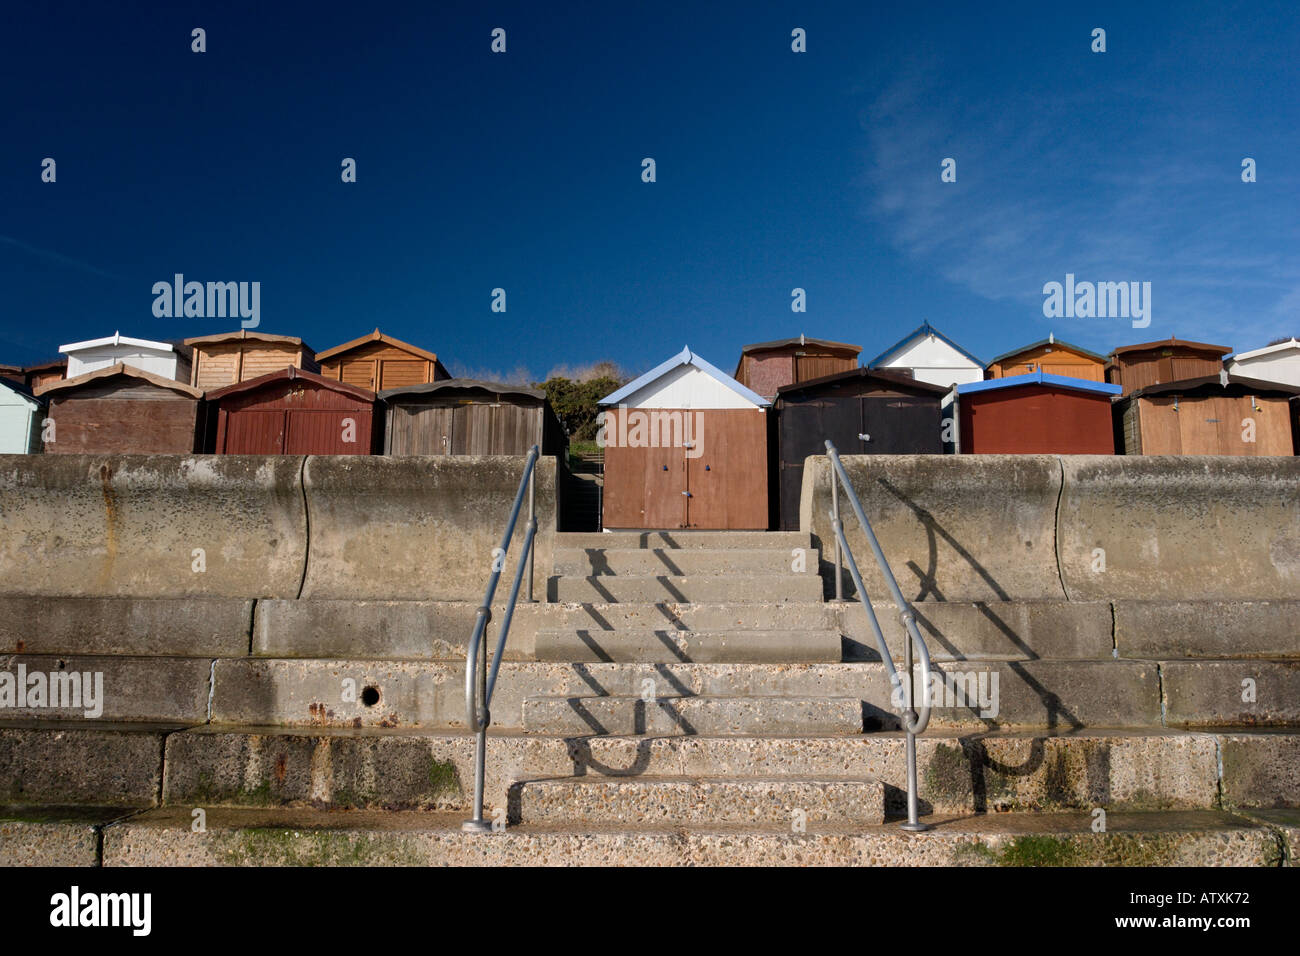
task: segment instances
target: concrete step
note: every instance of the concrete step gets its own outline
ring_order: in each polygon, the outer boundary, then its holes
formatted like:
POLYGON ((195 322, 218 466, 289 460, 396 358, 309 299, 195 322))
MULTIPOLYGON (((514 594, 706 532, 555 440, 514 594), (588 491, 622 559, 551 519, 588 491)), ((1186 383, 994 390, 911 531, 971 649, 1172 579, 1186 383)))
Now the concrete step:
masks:
POLYGON ((789 550, 728 548, 724 549, 693 548, 689 549, 638 549, 564 548, 555 550, 554 569, 556 575, 575 577, 616 575, 621 576, 669 575, 673 576, 775 574, 804 573, 816 576, 818 569, 818 553, 815 549, 797 548, 789 550))
POLYGON ((732 576, 711 574, 685 576, 671 575, 610 575, 579 577, 552 577, 549 584, 551 600, 561 602, 718 602, 722 601, 768 603, 797 602, 820 603, 823 599, 821 579, 816 575, 788 573, 784 574, 749 574, 732 576))
POLYGON ((863 728, 861 702, 855 698, 769 696, 765 697, 663 697, 606 696, 600 697, 530 697, 523 702, 523 725, 525 732, 541 734, 670 734, 747 735, 789 734, 859 734, 863 728))
POLYGON ((727 823, 791 825, 793 821, 879 824, 884 822, 884 796, 882 784, 872 778, 734 777, 646 777, 603 778, 589 777, 526 781, 515 787, 521 823, 630 824, 668 823, 686 825, 727 823))
MULTIPOLYGON (((475 738, 466 732, 427 730, 203 726, 183 730, 115 725, 68 727, 44 722, 0 728, 0 802, 51 806, 116 804, 127 808, 157 804, 160 776, 164 804, 420 809, 467 808, 475 738)), ((1096 731, 1070 734, 929 732, 917 741, 921 800, 925 812, 1060 811, 1092 809, 1300 808, 1300 734, 1272 731, 1211 733, 1171 730, 1146 732, 1096 731)), ((571 777, 872 777, 883 782, 891 814, 904 811, 905 772, 902 734, 763 736, 550 736, 492 731, 486 764, 488 804, 506 807, 509 787, 518 779, 571 777)))
POLYGON ((1277 866, 1289 857, 1282 830, 1231 814, 1209 811, 1118 813, 1108 815, 1106 832, 1092 832, 1092 814, 1008 814, 931 818, 934 828, 921 834, 902 831, 898 824, 810 823, 801 832, 788 825, 525 825, 486 835, 462 832, 463 813, 281 810, 215 808, 207 813, 205 833, 194 833, 188 807, 156 809, 106 826, 103 831, 103 862, 105 866, 468 865, 482 866, 683 865, 732 866, 889 865, 1048 866, 1277 866))
POLYGON ((137 811, 113 807, 40 807, 0 805, 0 867, 28 866, 35 867, 96 867, 101 865, 102 831, 112 822, 126 818, 137 811))
MULTIPOLYGON (((459 728, 465 727, 464 662, 242 659, 215 662, 211 720, 218 723, 293 726, 459 728)), ((869 729, 898 729, 898 709, 881 663, 583 663, 508 661, 502 664, 491 708, 495 728, 521 728, 525 697, 664 696, 851 698, 859 700, 869 729)), ((1163 727, 1159 666, 1153 662, 1113 660, 1097 661, 955 662, 936 665, 933 729, 1047 728, 1059 733, 1091 727, 1150 729, 1163 727)))
POLYGON ((842 656, 842 641, 838 631, 830 629, 790 630, 722 630, 696 631, 662 627, 607 630, 591 628, 549 629, 537 632, 534 657, 539 661, 606 662, 839 662, 842 656))
POLYGON ((799 532, 774 532, 752 531, 740 532, 718 531, 662 531, 629 532, 559 533, 555 539, 555 549, 711 549, 771 549, 788 554, 792 548, 812 548, 810 534, 799 532))
POLYGON ((41 720, 134 721, 161 723, 198 723, 208 719, 212 661, 200 658, 15 654, 0 657, 0 672, 9 672, 16 687, 26 685, 26 692, 21 703, 16 699, 4 709, 4 718, 41 720), (43 688, 42 696, 35 695, 36 688, 43 688))
POLYGON ((140 807, 156 805, 160 798, 163 771, 162 756, 165 737, 183 725, 167 724, 52 721, 16 721, 0 725, 0 804, 77 805, 140 807))

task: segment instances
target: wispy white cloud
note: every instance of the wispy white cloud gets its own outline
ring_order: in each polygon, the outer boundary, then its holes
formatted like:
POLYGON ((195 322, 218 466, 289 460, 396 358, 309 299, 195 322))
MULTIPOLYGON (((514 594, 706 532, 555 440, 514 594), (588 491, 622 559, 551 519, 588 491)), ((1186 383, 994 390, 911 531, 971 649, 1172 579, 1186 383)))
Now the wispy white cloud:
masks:
MULTIPOLYGON (((1169 335, 1244 343, 1297 332, 1300 322, 1300 240, 1294 205, 1257 203, 1235 168, 1222 168, 1222 149, 1204 134, 1205 118, 1162 112, 1132 138, 1112 144, 1090 134, 1100 107, 1008 89, 996 99, 964 100, 942 83, 940 71, 921 67, 890 82, 864 110, 866 215, 881 225, 889 242, 907 258, 984 298, 1007 305, 1009 319, 1045 332, 1052 321, 1042 317, 1042 284, 1073 272, 1082 281, 1150 281, 1153 285, 1153 338, 1169 335), (957 159, 957 183, 940 182, 940 160, 950 156, 957 159)), ((1058 334, 1113 339, 1133 330, 1119 323, 1056 329, 1058 334)), ((1083 323, 1107 323, 1115 320, 1066 320, 1083 323)))
POLYGON ((70 266, 82 271, 108 278, 117 279, 123 278, 93 265, 55 251, 38 247, 31 244, 6 235, 0 235, 0 242, 34 256, 50 261, 70 266))

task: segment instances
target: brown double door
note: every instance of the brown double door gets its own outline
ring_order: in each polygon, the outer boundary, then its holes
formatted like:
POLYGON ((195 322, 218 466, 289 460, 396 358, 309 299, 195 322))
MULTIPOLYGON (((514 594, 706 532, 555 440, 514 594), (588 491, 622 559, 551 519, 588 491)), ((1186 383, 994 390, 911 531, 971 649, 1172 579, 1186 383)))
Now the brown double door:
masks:
POLYGON ((606 411, 605 475, 603 501, 603 524, 606 528, 766 530, 768 523, 766 412, 756 409, 695 410, 679 412, 690 419, 690 425, 678 431, 659 427, 656 442, 649 426, 637 431, 635 415, 653 415, 654 409, 623 409, 606 411), (662 439, 670 433, 683 439, 670 443, 662 439), (619 415, 630 416, 626 428, 619 415))

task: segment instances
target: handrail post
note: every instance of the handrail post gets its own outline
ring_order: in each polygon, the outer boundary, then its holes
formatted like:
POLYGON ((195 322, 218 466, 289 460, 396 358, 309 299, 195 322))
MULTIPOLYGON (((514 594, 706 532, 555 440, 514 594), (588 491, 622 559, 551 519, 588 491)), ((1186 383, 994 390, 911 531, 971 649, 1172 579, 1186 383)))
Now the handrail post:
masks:
POLYGON ((462 824, 463 831, 475 833, 491 832, 493 824, 483 819, 485 788, 486 739, 491 720, 490 703, 525 570, 528 574, 527 594, 529 602, 533 600, 534 541, 537 529, 535 490, 535 467, 540 455, 538 445, 533 445, 529 452, 499 548, 494 551, 492 568, 467 651, 465 683, 467 724, 476 735, 474 779, 473 816, 462 824), (520 554, 489 674, 486 629, 492 617, 492 601, 514 533, 526 489, 529 497, 529 515, 524 540, 524 553, 520 554))
MULTIPOLYGON (((536 474, 535 462, 529 473, 529 521, 526 528, 535 534, 537 525, 536 514, 535 473, 536 474)), ((528 558, 527 581, 526 601, 530 603, 534 603, 534 550, 529 549, 528 558)))
POLYGON ((485 779, 486 731, 490 716, 486 703, 487 681, 487 653, 486 626, 491 618, 491 608, 486 605, 479 609, 480 626, 476 626, 479 643, 478 648, 471 648, 471 654, 478 658, 476 667, 478 680, 474 717, 476 729, 475 772, 473 806, 473 817, 462 824, 462 831, 480 833, 490 832, 492 826, 483 819, 485 779))
MULTIPOLYGON (((843 562, 839 534, 835 538, 835 602, 843 602, 843 562)), ((838 476, 833 462, 828 460, 831 473, 832 495, 832 508, 833 522, 838 526, 840 522, 838 483, 838 476)))
MULTIPOLYGON (((918 809, 918 786, 916 740, 916 733, 908 728, 905 743, 905 751, 908 792, 908 822, 902 825, 902 829, 917 832, 930 829, 929 825, 919 822, 918 809)), ((914 707, 915 691, 913 648, 912 636, 907 625, 907 615, 905 611, 902 615, 904 626, 903 631, 905 650, 906 685, 907 689, 906 701, 908 724, 914 725, 917 715, 914 707)), ((923 693, 929 692, 923 688, 923 693)))
MULTIPOLYGON (((902 720, 905 737, 905 751, 908 797, 908 819, 901 828, 910 831, 929 831, 930 825, 919 822, 916 736, 928 726, 931 709, 929 696, 930 660, 928 649, 916 626, 914 612, 901 591, 881 547, 843 468, 833 442, 826 440, 827 457, 832 473, 833 496, 831 518, 836 541, 837 567, 842 555, 857 591, 857 596, 874 634, 878 650, 891 684, 891 693, 903 683, 893 663, 893 654, 886 641, 867 592, 839 515, 838 489, 841 482, 900 615, 903 628, 905 666, 907 670, 904 710, 902 720), (924 705, 918 713, 915 707, 915 690, 914 655, 920 653, 924 705)), ((842 593, 837 578, 837 594, 842 593)))

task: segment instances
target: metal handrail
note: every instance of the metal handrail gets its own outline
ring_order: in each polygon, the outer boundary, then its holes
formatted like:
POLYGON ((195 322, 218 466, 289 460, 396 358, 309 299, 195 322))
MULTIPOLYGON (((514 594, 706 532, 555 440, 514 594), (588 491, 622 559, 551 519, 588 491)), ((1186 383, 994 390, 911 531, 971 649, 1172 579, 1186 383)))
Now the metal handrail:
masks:
POLYGON ((491 832, 492 826, 483 817, 485 770, 486 733, 491 720, 490 705, 525 569, 528 573, 526 601, 533 602, 533 544, 537 529, 535 483, 535 466, 539 456, 539 446, 533 445, 528 454, 521 480, 499 548, 494 552, 489 578, 483 602, 478 610, 475 627, 467 649, 466 688, 467 724, 477 734, 473 817, 462 825, 463 831, 479 833, 491 832), (529 518, 525 528, 523 545, 503 619, 500 633, 489 671, 487 664, 486 628, 492 617, 491 605, 522 506, 525 490, 528 494, 529 518))
POLYGON ((926 729, 930 718, 931 706, 929 690, 931 661, 927 647, 917 628, 914 611, 899 587, 872 527, 848 478, 834 444, 826 439, 825 444, 831 465, 832 501, 831 520, 836 539, 836 601, 842 601, 842 565, 845 560, 874 634, 879 653, 888 673, 891 691, 902 683, 905 688, 905 710, 902 716, 906 739, 908 802, 908 822, 903 825, 905 829, 917 831, 929 829, 928 825, 918 822, 918 808, 916 750, 915 737, 926 729), (841 485, 862 528, 900 615, 905 631, 905 666, 908 678, 905 684, 901 681, 845 535, 839 512, 839 489, 841 485), (918 710, 914 706, 914 647, 920 661, 923 693, 923 706, 918 710))

